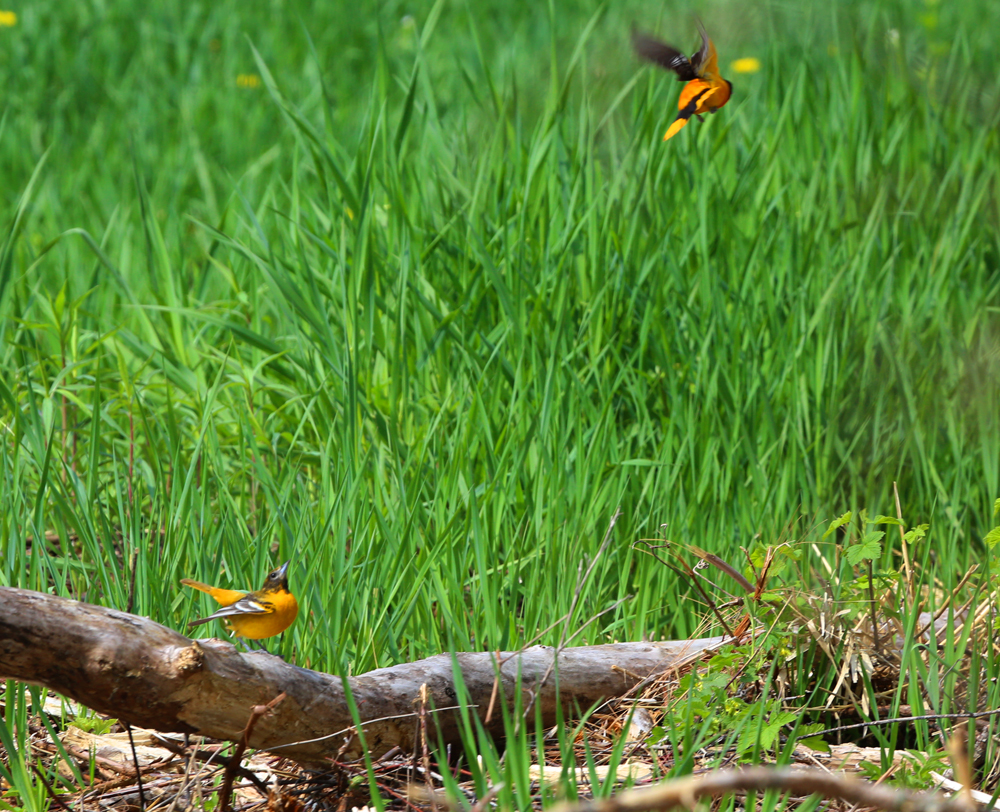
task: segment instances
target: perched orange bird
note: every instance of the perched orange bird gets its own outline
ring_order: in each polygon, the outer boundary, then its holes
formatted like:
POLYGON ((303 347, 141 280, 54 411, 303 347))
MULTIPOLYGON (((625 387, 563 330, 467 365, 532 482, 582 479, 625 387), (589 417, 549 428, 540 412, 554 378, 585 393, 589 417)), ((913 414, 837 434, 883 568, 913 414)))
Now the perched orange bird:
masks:
POLYGON ((188 624, 189 628, 217 619, 225 620, 236 636, 255 640, 268 638, 280 634, 294 622, 298 613, 298 602, 288 587, 287 570, 290 562, 285 562, 281 567, 269 573, 262 588, 250 593, 213 587, 194 580, 182 579, 181 583, 206 593, 224 607, 207 617, 192 621, 188 624))
POLYGON ((675 48, 653 37, 633 28, 632 35, 633 46, 639 56, 677 74, 679 80, 687 83, 681 92, 678 102, 679 114, 664 136, 667 141, 684 127, 692 115, 700 116, 704 113, 714 113, 729 101, 732 89, 732 83, 719 76, 717 52, 701 23, 698 24, 702 42, 701 48, 689 58, 675 48))

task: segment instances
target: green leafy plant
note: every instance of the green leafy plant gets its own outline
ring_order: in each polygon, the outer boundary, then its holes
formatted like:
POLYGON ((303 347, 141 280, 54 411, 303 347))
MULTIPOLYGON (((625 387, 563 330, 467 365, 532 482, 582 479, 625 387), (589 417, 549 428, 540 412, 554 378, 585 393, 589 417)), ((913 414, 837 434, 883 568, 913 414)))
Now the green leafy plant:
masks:
MULTIPOLYGON (((1000 542, 1000 526, 996 526, 989 531, 984 538, 984 542, 990 550, 995 549, 1000 542)), ((1000 497, 994 502, 993 515, 995 519, 1000 514, 1000 497)))
POLYGON ((72 724, 82 730, 97 735, 102 735, 110 732, 119 721, 114 718, 103 718, 96 714, 81 714, 72 719, 72 724))

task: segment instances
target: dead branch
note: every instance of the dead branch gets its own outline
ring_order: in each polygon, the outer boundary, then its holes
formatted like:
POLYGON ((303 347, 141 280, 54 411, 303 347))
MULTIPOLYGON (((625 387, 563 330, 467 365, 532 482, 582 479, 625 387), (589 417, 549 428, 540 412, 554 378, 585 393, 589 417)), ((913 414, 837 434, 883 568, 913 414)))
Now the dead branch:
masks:
POLYGON ((934 793, 922 793, 894 789, 868 781, 815 769, 793 768, 761 767, 716 771, 701 775, 689 776, 626 792, 601 800, 590 800, 575 804, 562 804, 552 812, 642 812, 671 809, 680 806, 692 808, 698 799, 734 793, 777 789, 800 797, 815 795, 837 799, 864 808, 877 808, 894 812, 969 812, 976 807, 960 796, 953 798, 934 793))
MULTIPOLYGON (((249 738, 250 747, 272 751, 306 764, 318 764, 330 756, 359 757, 362 748, 339 677, 294 666, 264 652, 239 653, 232 644, 219 640, 193 640, 148 619, 111 609, 26 590, 0 587, 0 677, 44 686, 96 710, 144 728, 196 734, 239 742, 255 705, 267 704, 284 691, 288 698, 257 722, 249 738)), ((458 665, 471 706, 483 718, 498 676, 502 700, 512 709, 519 689, 523 706, 533 696, 546 725, 554 723, 558 706, 574 715, 603 700, 623 694, 645 676, 679 666, 725 644, 726 638, 717 637, 686 641, 615 644, 564 649, 557 657, 551 646, 534 646, 521 652, 444 654, 351 677, 348 686, 361 720, 365 744, 375 758, 397 746, 412 752, 416 744, 416 716, 422 684, 427 684, 427 700, 437 735, 445 742, 459 741, 459 717, 452 661, 458 665), (550 670, 556 678, 543 680, 550 670)), ((486 725, 495 734, 503 731, 502 717, 486 725)))
POLYGON ((282 693, 266 705, 255 706, 251 711, 251 716, 231 758, 226 765, 222 785, 220 790, 221 806, 222 812, 230 812, 233 781, 237 771, 242 766, 241 762, 253 729, 260 718, 272 710, 284 700, 286 695, 282 693))

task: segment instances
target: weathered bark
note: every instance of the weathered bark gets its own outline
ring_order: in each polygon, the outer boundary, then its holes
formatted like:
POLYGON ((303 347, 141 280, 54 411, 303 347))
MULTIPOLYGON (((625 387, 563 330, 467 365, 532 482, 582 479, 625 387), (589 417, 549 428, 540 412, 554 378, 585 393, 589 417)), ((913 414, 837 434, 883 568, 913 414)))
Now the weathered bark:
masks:
MULTIPOLYGON (((341 678, 297 667, 264 652, 238 653, 232 644, 218 640, 192 640, 149 619, 111 609, 25 590, 0 587, 0 676, 45 686, 96 710, 145 728, 199 734, 219 739, 238 740, 254 705, 266 703, 284 691, 288 697, 255 725, 250 745, 313 765, 338 752, 350 737, 346 755, 358 755, 360 748, 341 678)), ((499 701, 512 708, 518 685, 526 699, 533 695, 546 725, 555 720, 558 704, 571 713, 627 691, 641 679, 723 645, 724 637, 686 641, 615 644, 564 649, 553 668, 555 649, 546 645, 500 654, 499 701)), ((429 708, 442 709, 431 716, 444 741, 458 741, 459 721, 452 655, 444 654, 351 677, 349 685, 370 751, 377 756, 396 746, 411 749, 417 736, 416 711, 422 685, 427 684, 429 708)), ((461 671, 470 704, 483 719, 493 691, 498 662, 495 653, 458 653, 453 656, 461 671)), ((503 732, 499 705, 489 726, 495 733, 503 732)))

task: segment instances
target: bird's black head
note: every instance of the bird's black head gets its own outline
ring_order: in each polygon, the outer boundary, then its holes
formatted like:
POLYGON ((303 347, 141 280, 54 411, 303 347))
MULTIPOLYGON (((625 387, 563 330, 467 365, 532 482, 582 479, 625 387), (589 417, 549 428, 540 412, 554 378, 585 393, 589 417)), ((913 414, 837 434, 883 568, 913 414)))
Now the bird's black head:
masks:
POLYGON ((287 570, 291 561, 286 561, 283 565, 269 573, 266 579, 265 585, 265 589, 275 589, 279 588, 288 589, 288 583, 287 570))

